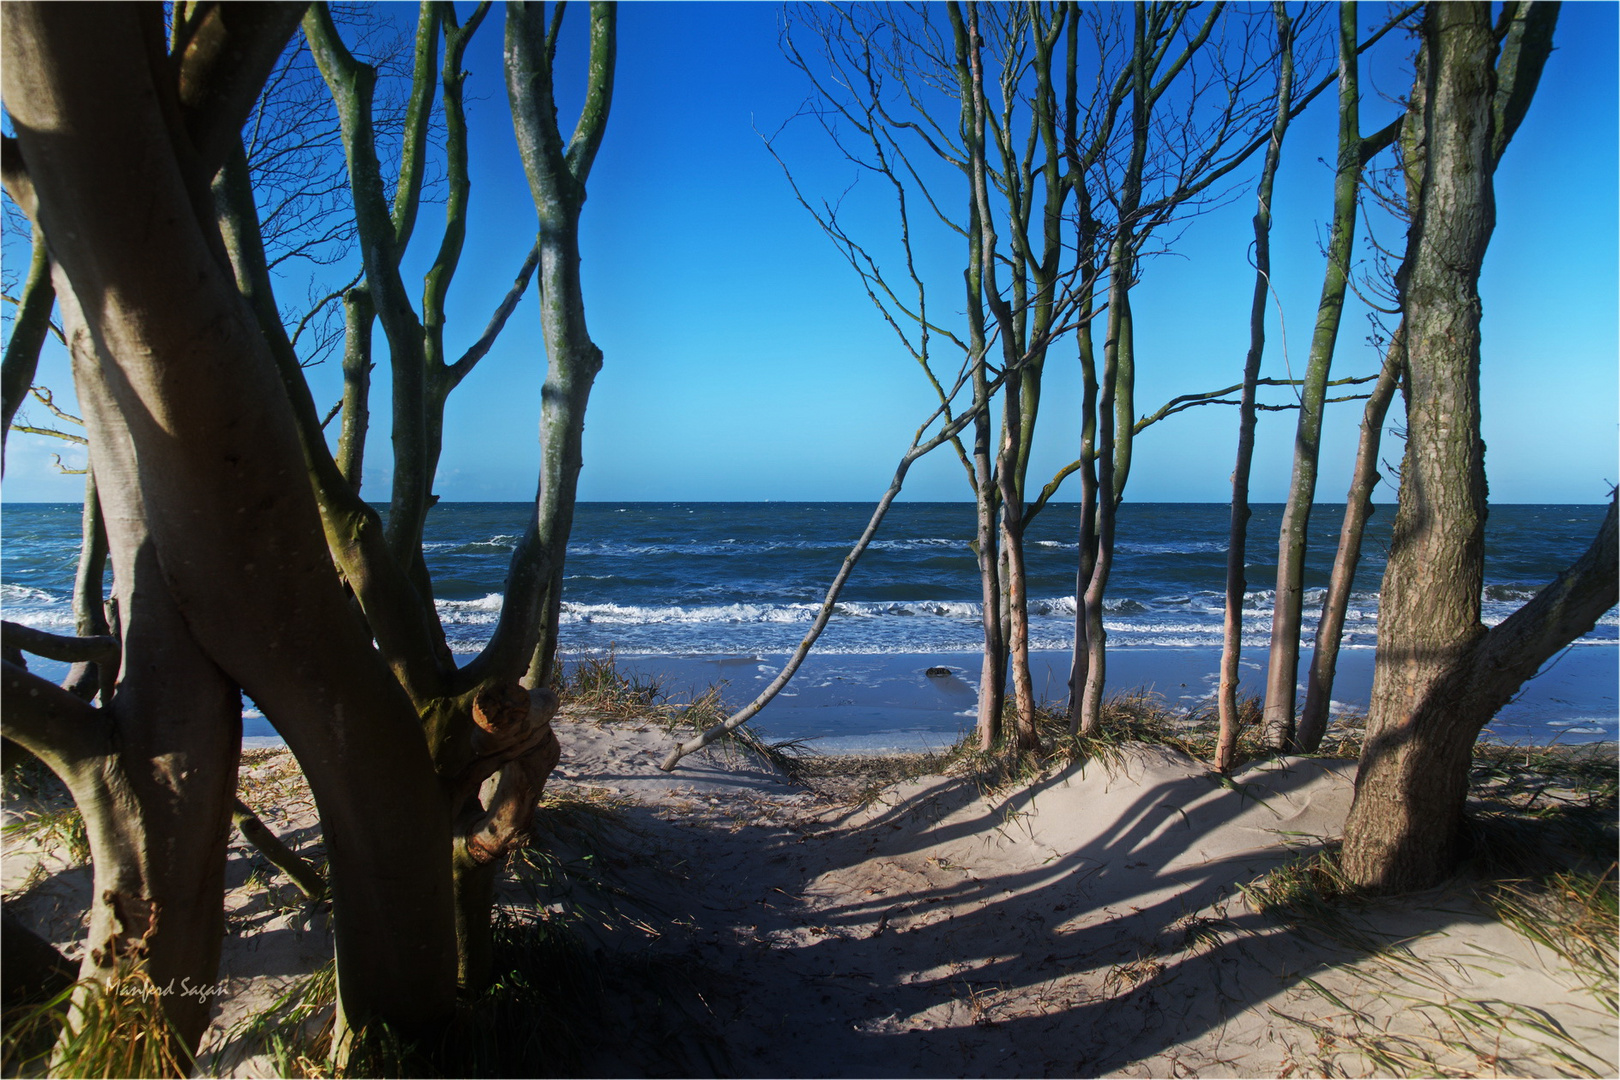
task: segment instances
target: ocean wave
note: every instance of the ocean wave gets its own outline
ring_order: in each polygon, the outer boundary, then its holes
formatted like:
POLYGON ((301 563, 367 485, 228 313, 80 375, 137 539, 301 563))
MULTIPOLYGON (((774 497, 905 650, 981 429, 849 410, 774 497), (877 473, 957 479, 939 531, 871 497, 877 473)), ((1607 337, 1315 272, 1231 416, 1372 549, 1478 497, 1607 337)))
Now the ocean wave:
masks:
POLYGON ((492 624, 497 621, 504 601, 504 594, 492 593, 475 600, 455 600, 437 599, 435 603, 441 624, 447 626, 492 624))
POLYGON ((1533 598, 1539 590, 1541 586, 1528 586, 1520 584, 1487 584, 1484 589, 1484 599, 1487 601, 1523 603, 1533 598))
MULTIPOLYGON (((717 555, 731 556, 767 554, 783 552, 847 552, 853 545, 855 536, 820 539, 746 539, 731 537, 714 540, 665 541, 661 542, 591 541, 569 544, 569 556, 626 557, 717 555)), ((930 551, 947 550, 968 551, 968 540, 942 537, 923 537, 898 539, 878 539, 870 542, 869 549, 882 551, 930 551)))
POLYGON ((1188 554, 1227 553, 1227 544, 1223 541, 1184 541, 1162 542, 1138 541, 1117 541, 1114 547, 1115 554, 1173 555, 1188 554))
POLYGON ((74 634, 77 623, 70 608, 64 606, 59 608, 51 608, 20 611, 6 610, 6 617, 8 621, 35 629, 74 634))
POLYGON ((0 587, 0 604, 25 603, 42 603, 65 602, 65 598, 59 597, 49 591, 10 583, 2 583, 0 587))

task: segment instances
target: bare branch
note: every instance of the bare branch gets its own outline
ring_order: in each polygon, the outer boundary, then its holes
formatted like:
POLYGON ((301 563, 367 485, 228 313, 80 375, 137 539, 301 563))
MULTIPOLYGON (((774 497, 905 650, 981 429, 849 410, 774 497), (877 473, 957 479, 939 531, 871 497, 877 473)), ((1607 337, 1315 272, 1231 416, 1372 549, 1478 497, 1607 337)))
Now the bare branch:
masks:
POLYGON ((487 354, 521 299, 534 273, 539 261, 539 246, 538 241, 530 250, 512 286, 494 313, 481 336, 450 369, 450 380, 452 386, 460 383, 480 360, 487 354))
POLYGON ((33 245, 30 266, 15 321, 0 364, 0 407, 3 411, 4 428, 0 430, 1 447, 36 373, 39 357, 55 300, 48 250, 38 227, 33 230, 33 245))
POLYGON ((110 636, 74 637, 54 634, 10 621, 0 622, 0 644, 49 659, 67 663, 112 661, 117 658, 120 647, 118 639, 110 636))
POLYGON ((242 836, 274 866, 286 874, 309 900, 323 899, 327 893, 326 884, 319 872, 277 837, 245 803, 236 797, 233 801, 232 819, 242 836))
POLYGON ((71 773, 78 762, 111 752, 113 727, 105 714, 62 688, 8 660, 0 661, 0 733, 36 754, 61 777, 71 773))

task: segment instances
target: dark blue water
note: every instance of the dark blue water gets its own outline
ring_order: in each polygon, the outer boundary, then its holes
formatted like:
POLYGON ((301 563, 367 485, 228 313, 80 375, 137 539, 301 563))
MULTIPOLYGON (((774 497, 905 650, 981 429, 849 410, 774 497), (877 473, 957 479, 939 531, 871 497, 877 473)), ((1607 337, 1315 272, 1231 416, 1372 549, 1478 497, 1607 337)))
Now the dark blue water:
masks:
MULTIPOLYGON (((840 563, 869 520, 870 504, 787 503, 589 504, 578 507, 566 570, 561 647, 567 652, 652 657, 769 657, 788 653, 799 643, 840 563)), ((963 664, 981 646, 976 565, 967 543, 974 533, 973 507, 965 503, 896 504, 845 590, 835 617, 816 648, 821 655, 962 654, 963 664)), ((1111 648, 1219 649, 1222 629, 1228 508, 1218 504, 1127 504, 1122 508, 1106 620, 1111 648)), ((447 503, 432 510, 425 545, 442 619, 457 653, 475 653, 493 629, 511 550, 531 508, 521 503, 447 503)), ((1494 626, 1584 551, 1602 520, 1604 506, 1493 506, 1487 530, 1485 622, 1494 626)), ((4 504, 0 573, 5 618, 60 631, 71 627, 70 600, 79 529, 77 505, 4 504)), ((1076 508, 1055 504, 1034 520, 1027 551, 1034 650, 1064 650, 1073 643, 1076 508)), ((1245 647, 1255 649, 1269 643, 1279 505, 1261 505, 1251 521, 1245 608, 1245 647)), ((1385 507, 1372 518, 1346 625, 1345 647, 1370 651, 1375 641, 1377 597, 1394 509, 1385 507)), ((1323 505, 1315 511, 1307 564, 1307 646, 1331 567, 1342 506, 1323 505)), ((1620 621, 1612 610, 1578 646, 1614 653, 1620 621)), ((1598 700, 1563 702, 1576 717, 1612 713, 1613 685, 1598 700)))

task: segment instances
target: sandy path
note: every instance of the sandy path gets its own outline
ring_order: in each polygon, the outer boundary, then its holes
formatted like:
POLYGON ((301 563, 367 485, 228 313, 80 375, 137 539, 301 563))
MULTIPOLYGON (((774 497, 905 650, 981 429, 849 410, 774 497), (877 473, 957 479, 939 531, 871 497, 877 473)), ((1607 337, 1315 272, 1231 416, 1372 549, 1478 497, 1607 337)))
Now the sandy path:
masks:
POLYGON ((620 763, 608 782, 637 801, 649 864, 663 866, 662 903, 679 909, 674 928, 650 947, 682 961, 712 1010, 706 1059, 686 1062, 741 1075, 1268 1075, 1383 1072, 1404 1061, 1421 1073, 1614 1074, 1616 1018, 1549 955, 1487 915, 1459 890, 1431 892, 1345 913, 1340 920, 1291 930, 1252 910, 1236 888, 1339 831, 1350 801, 1353 763, 1300 759, 1251 767, 1224 786, 1203 766, 1174 751, 1140 746, 1117 764, 1068 771, 1009 797, 987 797, 966 780, 935 777, 898 786, 860 810, 807 796, 756 765, 708 762, 668 779, 652 767, 662 735, 577 723, 564 736, 579 776, 603 780, 591 759, 600 752, 620 763), (1476 1025, 1467 1018, 1486 1007, 1519 1020, 1476 1025))
MULTIPOLYGON (((1460 888, 1410 896, 1292 927, 1253 911, 1237 887, 1342 829, 1354 764, 1299 759, 1253 766, 1225 785, 1197 762, 1165 748, 1135 747, 1118 763, 1068 770, 1011 795, 987 795, 963 778, 934 777, 894 786, 863 807, 797 786, 751 759, 710 754, 666 776, 655 768, 668 740, 656 727, 572 719, 558 723, 565 756, 550 789, 562 799, 616 799, 614 816, 548 842, 563 863, 594 847, 602 888, 572 886, 544 895, 511 887, 513 904, 613 909, 605 927, 582 921, 615 1014, 585 1038, 586 1070, 594 1075, 917 1076, 1450 1074, 1615 1075, 1616 1015, 1553 956, 1491 918, 1460 888)), ((235 992, 216 1026, 222 1030, 330 954, 327 934, 283 885, 246 882, 244 858, 234 859, 224 974, 235 992)), ((319 829, 283 754, 251 766, 283 793, 265 817, 278 832, 308 846, 319 829)), ((57 868, 22 896, 17 908, 65 942, 76 871, 57 868)), ((20 863, 7 858, 10 895, 20 863)))

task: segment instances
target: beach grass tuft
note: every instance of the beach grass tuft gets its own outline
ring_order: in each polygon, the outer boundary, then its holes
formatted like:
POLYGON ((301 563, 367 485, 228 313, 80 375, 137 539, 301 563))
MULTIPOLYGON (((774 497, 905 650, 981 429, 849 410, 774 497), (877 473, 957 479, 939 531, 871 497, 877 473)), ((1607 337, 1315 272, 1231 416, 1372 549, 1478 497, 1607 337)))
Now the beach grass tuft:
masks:
POLYGON ((62 853, 73 865, 86 864, 90 858, 90 847, 87 830, 80 811, 70 804, 61 807, 39 806, 12 809, 12 819, 2 828, 7 842, 31 841, 43 849, 62 853))
POLYGON ((1620 894, 1617 890, 1616 866, 1596 874, 1577 871, 1556 872, 1538 880, 1500 882, 1487 896, 1496 917, 1528 940, 1560 958, 1570 972, 1611 1012, 1620 1011, 1620 989, 1617 985, 1617 965, 1620 961, 1616 940, 1620 937, 1620 894))
MULTIPOLYGON (((614 652, 601 656, 587 656, 568 664, 558 663, 552 684, 563 706, 609 721, 649 722, 661 725, 672 734, 687 732, 704 732, 724 722, 730 715, 722 700, 724 684, 712 685, 687 701, 672 700, 657 679, 627 673, 618 666, 614 652)), ((767 741, 746 725, 721 735, 715 744, 723 752, 745 752, 790 777, 796 776, 799 759, 808 751, 804 740, 767 741)))
POLYGON ((52 1075, 82 1077, 165 1077, 190 1075, 193 1065, 181 1041, 175 1037, 161 1005, 161 993, 144 971, 133 971, 114 980, 80 980, 42 1004, 8 1013, 4 1023, 4 1070, 6 1075, 52 1075))

